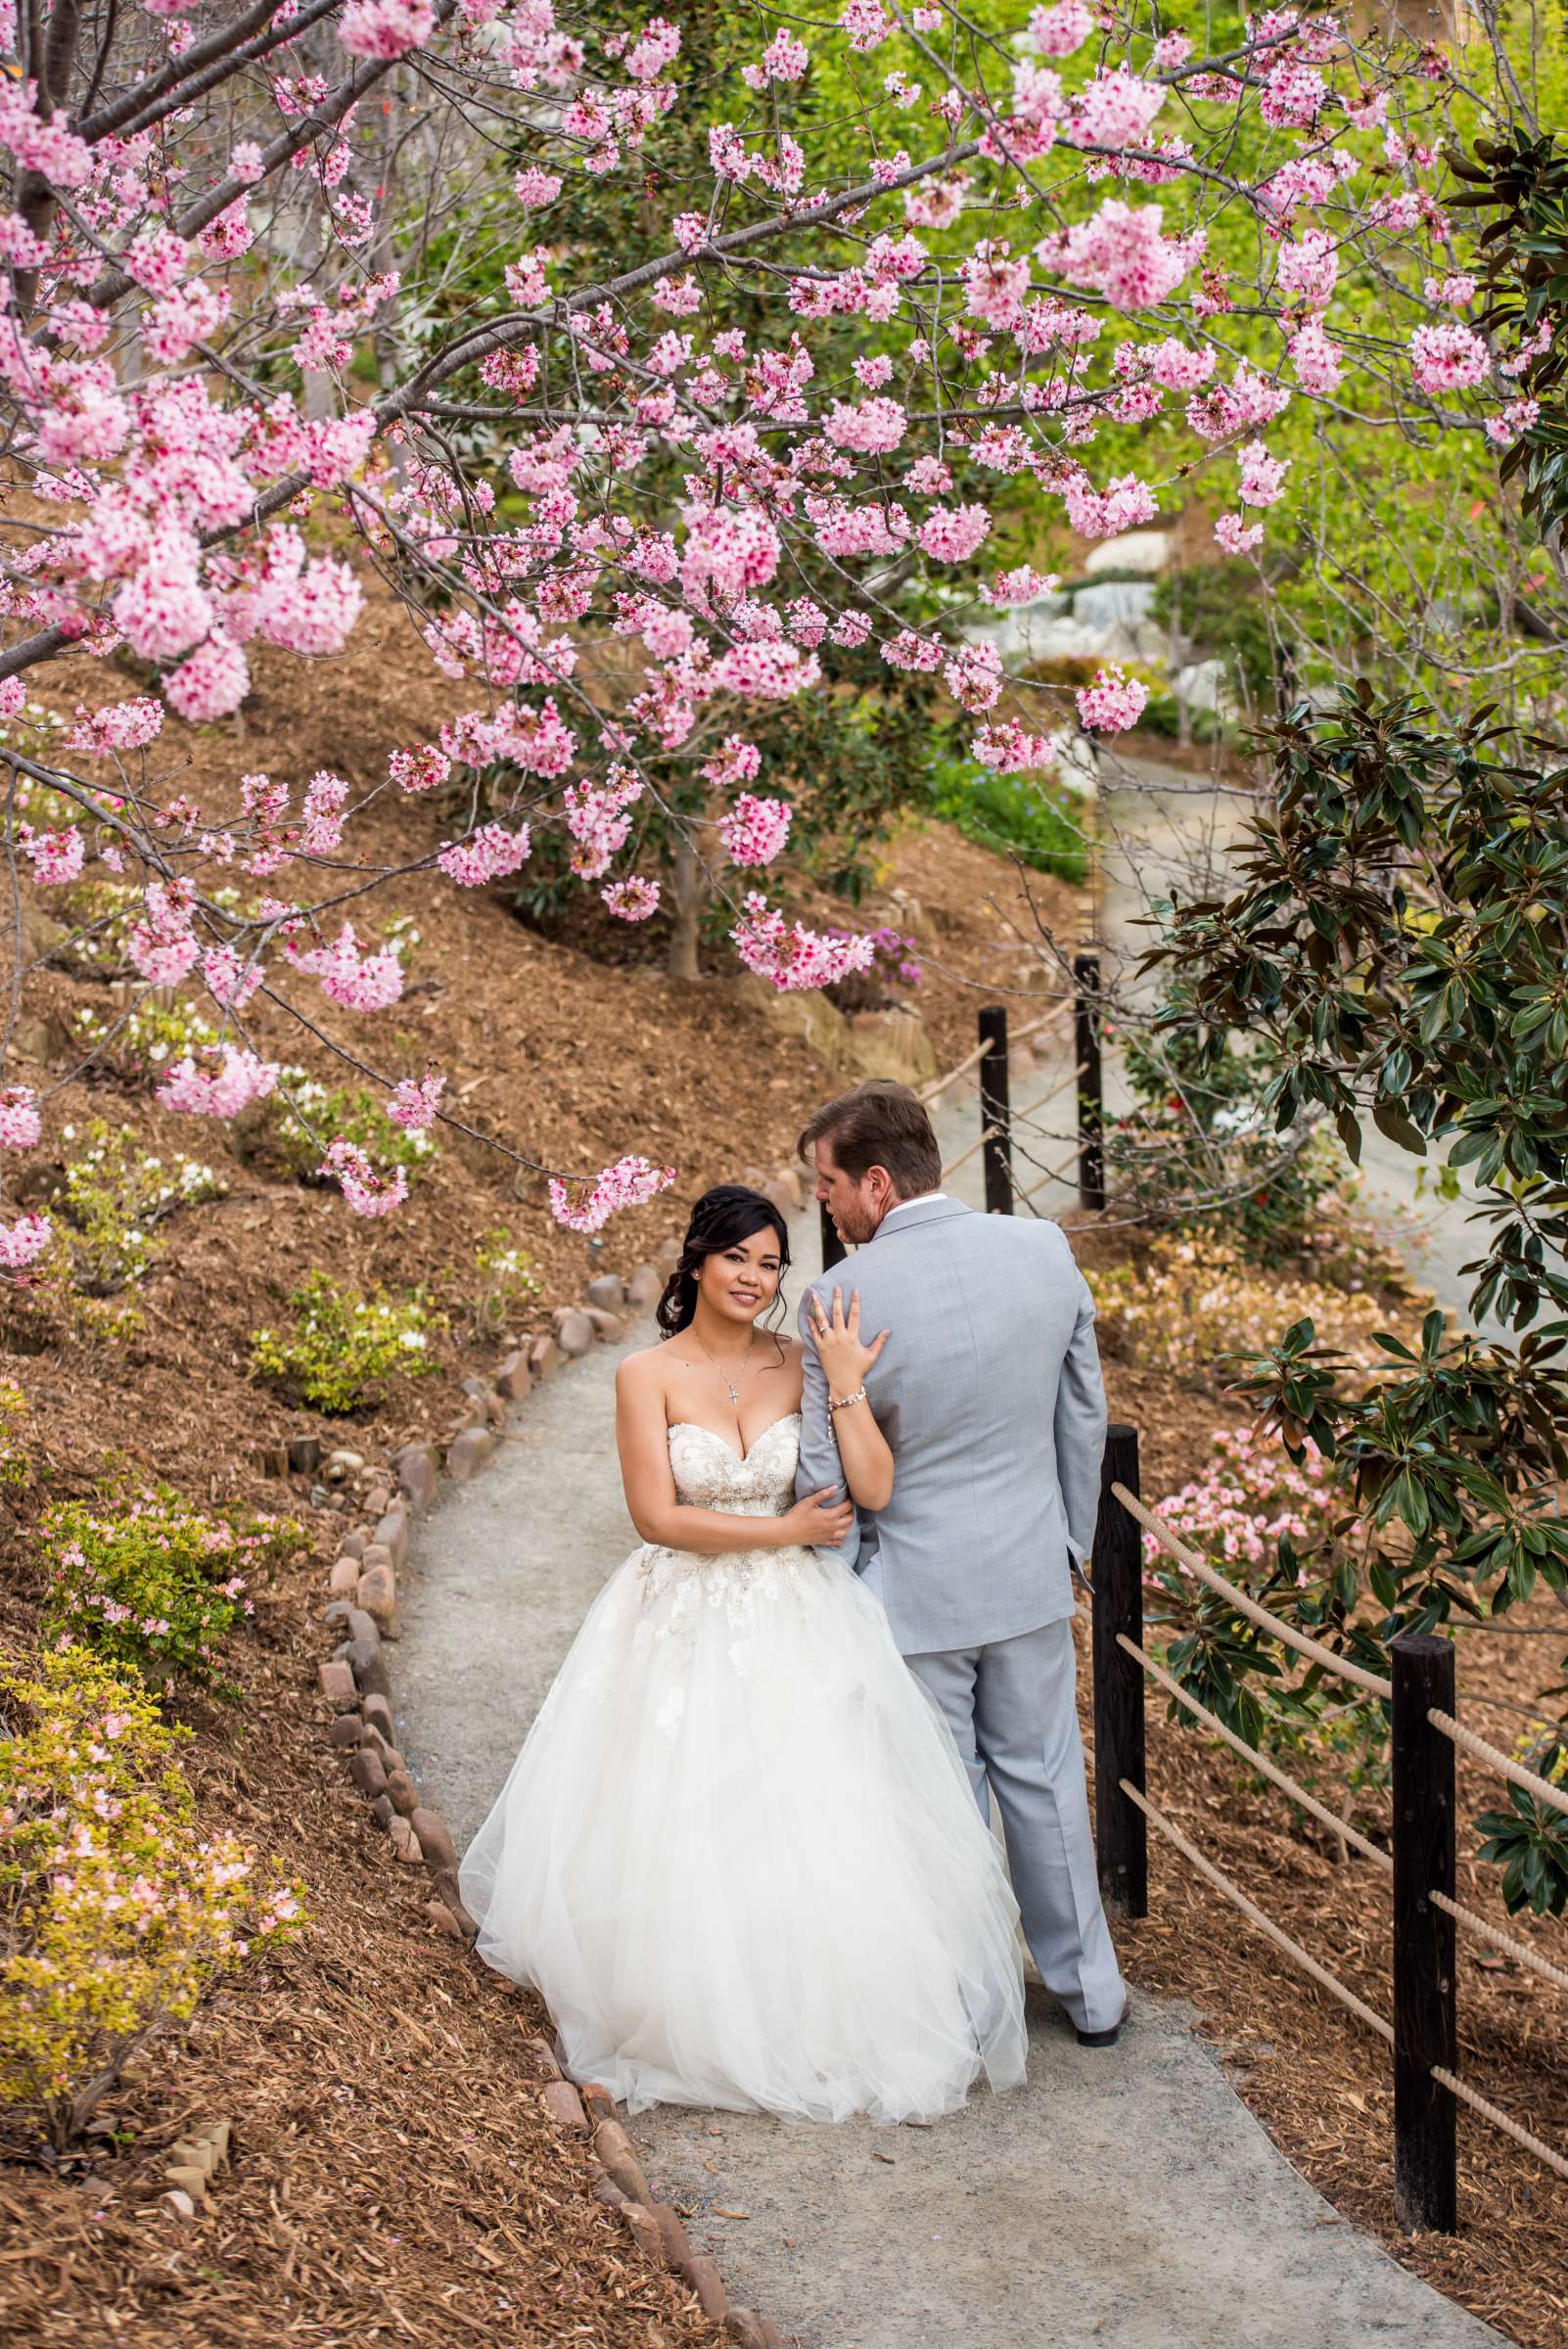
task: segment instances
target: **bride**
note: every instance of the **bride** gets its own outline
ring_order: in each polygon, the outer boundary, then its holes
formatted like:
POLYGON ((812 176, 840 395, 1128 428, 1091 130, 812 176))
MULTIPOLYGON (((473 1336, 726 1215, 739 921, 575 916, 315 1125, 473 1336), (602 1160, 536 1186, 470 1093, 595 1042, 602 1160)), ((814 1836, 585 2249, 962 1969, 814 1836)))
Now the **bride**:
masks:
MULTIPOLYGON (((783 1217, 761 1193, 725 1184, 697 1202, 680 1260, 657 1311, 665 1343, 623 1359, 617 1376, 617 1435, 628 1508, 644 1544, 615 1572, 594 1603, 461 1870, 462 1900, 481 1922, 478 1952, 495 1969, 538 1988, 554 2016, 568 2068, 638 2110, 657 2102, 752 2109, 797 2118, 928 2121, 959 2106, 983 2068, 996 2090, 1023 2080, 1025 2049, 1016 1904, 944 1722, 901 1660, 878 1602, 831 1553, 852 1523, 851 1502, 829 1490, 794 1498, 803 1379, 801 1347, 763 1324, 790 1260, 783 1217)), ((855 1300, 819 1342, 849 1493, 865 1509, 887 1505, 895 1463, 859 1390, 890 1333, 862 1345, 855 1300)))

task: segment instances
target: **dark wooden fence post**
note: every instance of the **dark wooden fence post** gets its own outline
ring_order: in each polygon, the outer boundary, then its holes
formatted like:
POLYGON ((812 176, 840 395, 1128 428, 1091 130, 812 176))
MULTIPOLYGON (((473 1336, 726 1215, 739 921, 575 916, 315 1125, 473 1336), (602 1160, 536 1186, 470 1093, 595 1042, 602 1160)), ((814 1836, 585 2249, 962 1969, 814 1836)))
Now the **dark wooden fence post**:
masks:
POLYGON ((1100 1028, 1100 964, 1097 955, 1075 956, 1074 969, 1076 988, 1075 1045, 1078 1076, 1077 1094, 1081 1205, 1088 1212, 1102 1212, 1105 1205, 1103 1151, 1103 1082, 1100 1028))
POLYGON ((819 1201, 819 1216, 821 1242, 822 1267, 824 1271, 830 1269, 845 1259, 848 1253, 845 1245, 839 1237, 825 1203, 819 1201))
POLYGON ((1108 1910, 1133 1919, 1147 1914, 1147 1829, 1144 1815, 1120 1789, 1123 1777, 1143 1792, 1145 1785, 1144 1674, 1141 1667, 1118 1645, 1118 1632, 1142 1645, 1142 1543, 1139 1526, 1110 1490, 1115 1482, 1139 1495, 1138 1439, 1133 1427, 1114 1422, 1108 1429, 1101 1474, 1101 1496, 1092 1555, 1092 1648, 1097 1867, 1100 1889, 1108 1910))
POLYGON ((1455 1651, 1451 1639, 1405 1634, 1392 1642, 1393 2004, 1395 2081, 1395 2206, 1398 2222, 1408 2232, 1457 2232, 1455 2098, 1430 2075, 1433 2064, 1456 2069, 1456 1991, 1455 1921, 1432 1903, 1433 1891, 1455 1897, 1455 1754, 1453 1742, 1428 1722, 1429 1709, 1455 1713, 1455 1651))
POLYGON ((986 1213, 1013 1214, 1015 1210, 1011 1158, 1011 1124, 1006 1008, 992 1005, 979 1011, 979 1036, 986 1049, 980 1064, 980 1107, 984 1138, 983 1157, 986 1213))

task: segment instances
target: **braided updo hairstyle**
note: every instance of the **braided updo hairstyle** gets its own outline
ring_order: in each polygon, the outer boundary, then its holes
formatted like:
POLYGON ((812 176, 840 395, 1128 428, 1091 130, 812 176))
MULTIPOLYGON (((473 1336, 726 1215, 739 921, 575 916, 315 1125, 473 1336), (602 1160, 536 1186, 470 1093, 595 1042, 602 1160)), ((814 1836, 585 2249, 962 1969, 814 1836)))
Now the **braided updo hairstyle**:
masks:
MULTIPOLYGON (((656 1308, 656 1321, 664 1338, 671 1337, 688 1326, 695 1315, 700 1268, 708 1257, 721 1253, 769 1226, 777 1237, 781 1276, 789 1269, 790 1254, 786 1222, 779 1209, 761 1193, 741 1184, 724 1184, 710 1189, 695 1203, 678 1263, 656 1308)), ((768 1319, 782 1308, 782 1289, 769 1310, 768 1319)))

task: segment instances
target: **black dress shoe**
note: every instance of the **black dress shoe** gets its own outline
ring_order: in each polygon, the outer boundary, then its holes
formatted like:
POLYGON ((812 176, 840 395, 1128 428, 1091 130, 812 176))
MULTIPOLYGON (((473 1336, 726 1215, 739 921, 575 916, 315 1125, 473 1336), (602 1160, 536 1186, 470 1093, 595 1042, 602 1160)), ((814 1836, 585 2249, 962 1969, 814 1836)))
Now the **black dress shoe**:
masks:
POLYGON ((1087 2031, 1075 2027, 1077 2040, 1081 2048, 1097 2049, 1113 2047, 1118 2043, 1125 2018, 1107 2029, 1096 2031, 1087 2031))

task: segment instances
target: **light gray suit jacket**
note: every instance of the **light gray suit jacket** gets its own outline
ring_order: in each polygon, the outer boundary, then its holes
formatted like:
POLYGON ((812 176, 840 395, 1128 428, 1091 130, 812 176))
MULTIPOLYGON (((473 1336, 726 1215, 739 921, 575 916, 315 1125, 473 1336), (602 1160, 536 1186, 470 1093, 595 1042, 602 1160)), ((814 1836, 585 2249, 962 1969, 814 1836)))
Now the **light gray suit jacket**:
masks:
POLYGON ((862 1511, 836 1556, 855 1568, 882 1602, 902 1654, 973 1648, 1019 1635, 1074 1613, 1069 1558, 1086 1559, 1095 1529, 1106 1418, 1090 1294, 1058 1224, 978 1214, 951 1200, 915 1200, 890 1220, 872 1241, 812 1284, 799 1315, 807 1355, 798 1494, 843 1483, 823 1372, 808 1332, 808 1298, 859 1291, 863 1337, 891 1328, 890 1341, 867 1379, 868 1400, 895 1456, 895 1492, 883 1511, 862 1511))

